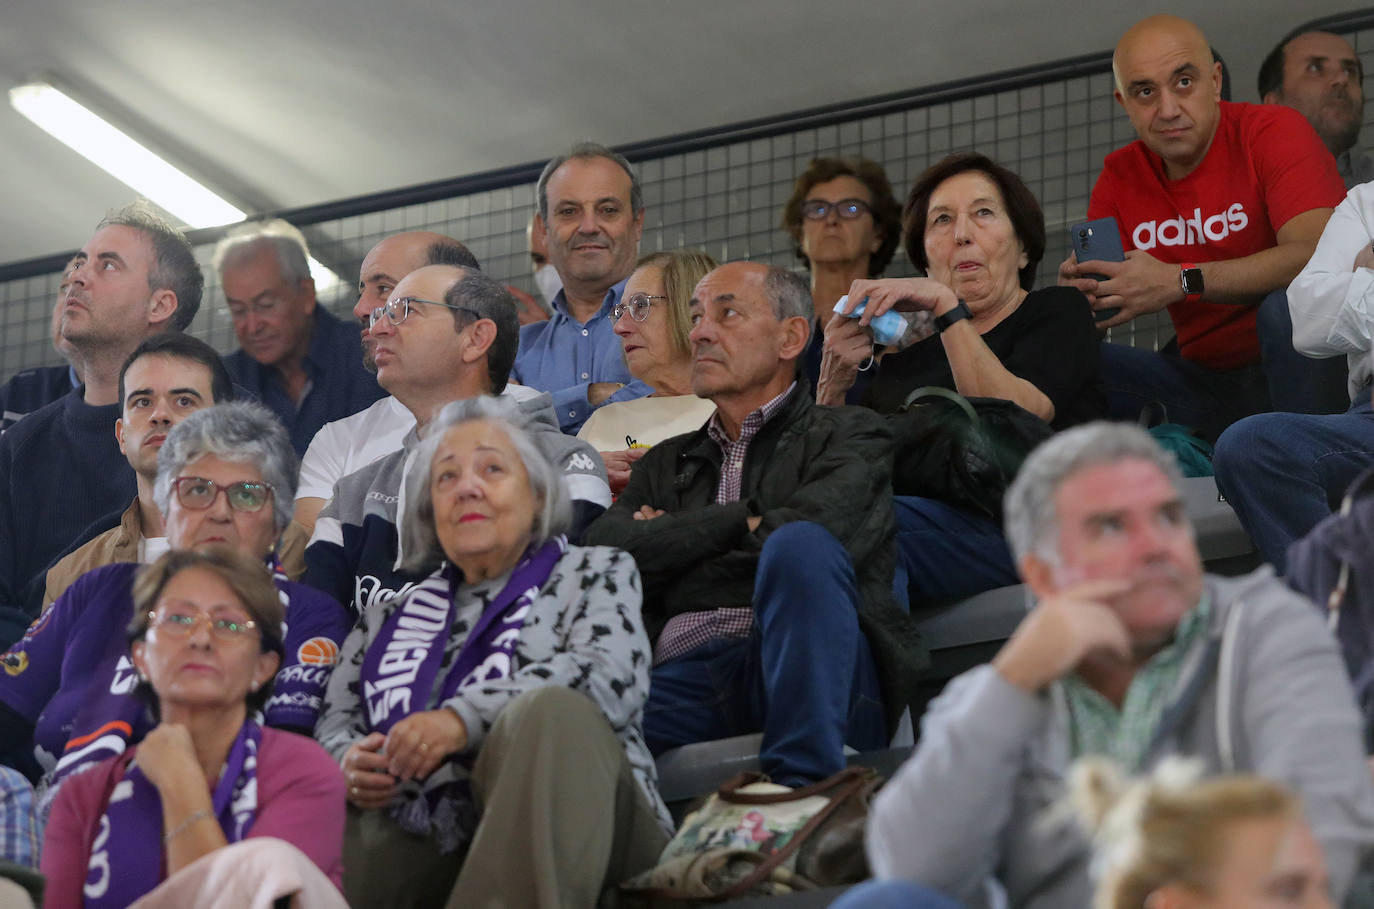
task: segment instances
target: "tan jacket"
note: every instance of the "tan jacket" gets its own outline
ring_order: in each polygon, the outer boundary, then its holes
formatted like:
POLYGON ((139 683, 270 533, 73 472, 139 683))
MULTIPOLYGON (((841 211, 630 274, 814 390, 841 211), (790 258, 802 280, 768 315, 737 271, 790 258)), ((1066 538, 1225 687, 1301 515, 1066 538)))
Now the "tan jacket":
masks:
POLYGON ((137 562, 139 558, 139 545, 143 534, 139 504, 137 498, 122 515, 120 525, 99 535, 58 561, 47 573, 43 605, 44 609, 86 572, 105 565, 123 562, 137 562))

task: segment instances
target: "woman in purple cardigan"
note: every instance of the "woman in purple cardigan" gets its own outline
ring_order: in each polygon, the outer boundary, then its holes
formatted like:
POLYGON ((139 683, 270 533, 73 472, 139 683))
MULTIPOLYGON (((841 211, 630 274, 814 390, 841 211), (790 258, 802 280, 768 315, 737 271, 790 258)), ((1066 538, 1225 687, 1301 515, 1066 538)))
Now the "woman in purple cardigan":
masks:
MULTIPOLYGON (((213 859, 199 860, 249 838, 274 837, 285 842, 265 851, 273 862, 289 862, 294 875, 342 906, 342 898, 322 881, 341 882, 345 784, 338 766, 321 747, 302 735, 261 727, 252 717, 265 703, 282 656, 282 607, 274 584, 254 559, 218 546, 202 552, 171 551, 139 575, 134 590, 135 616, 128 630, 131 657, 139 678, 136 692, 148 699, 159 723, 140 744, 71 777, 59 790, 46 829, 41 868, 48 880, 45 907, 122 908, 166 881, 170 887, 184 886, 184 876, 202 874, 213 859)), ((234 861, 234 854, 217 853, 216 858, 234 861)), ((259 877, 270 874, 259 866, 252 872, 259 877)))

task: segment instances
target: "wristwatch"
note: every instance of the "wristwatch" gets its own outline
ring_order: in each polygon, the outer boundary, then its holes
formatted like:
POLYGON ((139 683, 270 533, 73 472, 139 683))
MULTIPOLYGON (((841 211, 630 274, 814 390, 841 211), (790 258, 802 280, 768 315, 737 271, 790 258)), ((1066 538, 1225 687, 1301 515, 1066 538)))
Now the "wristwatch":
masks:
POLYGON ((972 312, 964 301, 959 300, 956 307, 942 315, 936 317, 933 322, 936 332, 941 334, 952 325, 960 321, 971 318, 972 312))
POLYGON ((1192 303, 1200 301, 1204 290, 1203 272, 1196 264, 1181 264, 1180 271, 1180 280, 1181 288, 1185 296, 1183 301, 1192 303))

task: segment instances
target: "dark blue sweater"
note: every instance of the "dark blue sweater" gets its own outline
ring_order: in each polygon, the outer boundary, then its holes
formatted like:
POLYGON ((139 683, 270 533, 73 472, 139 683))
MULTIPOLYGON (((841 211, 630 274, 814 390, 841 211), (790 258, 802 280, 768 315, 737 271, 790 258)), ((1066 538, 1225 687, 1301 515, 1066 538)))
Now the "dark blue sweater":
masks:
POLYGON ((0 436, 0 646, 7 646, 17 640, 35 616, 20 599, 25 588, 87 525, 103 515, 126 506, 136 495, 135 474, 118 448, 113 426, 121 411, 118 404, 95 407, 83 403, 84 386, 24 418, 0 436))
POLYGON ((0 387, 0 433, 23 417, 62 397, 79 384, 75 379, 74 371, 67 365, 28 369, 18 373, 0 387))
POLYGON ((225 365, 236 383, 277 414, 287 428, 298 456, 303 454, 317 431, 326 423, 344 418, 366 408, 386 394, 373 375, 363 368, 360 335, 356 324, 346 324, 317 304, 311 338, 303 365, 311 383, 309 391, 298 408, 283 386, 276 370, 259 363, 240 350, 224 358, 225 365))

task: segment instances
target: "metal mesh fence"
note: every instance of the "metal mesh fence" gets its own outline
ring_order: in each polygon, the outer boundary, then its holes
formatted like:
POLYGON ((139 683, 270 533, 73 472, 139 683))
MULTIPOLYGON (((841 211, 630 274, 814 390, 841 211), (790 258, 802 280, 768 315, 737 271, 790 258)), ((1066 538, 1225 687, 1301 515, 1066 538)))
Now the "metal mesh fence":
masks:
MULTIPOLYGON (((795 176, 817 155, 861 155, 882 163, 900 199, 922 169, 952 151, 978 150, 1018 173, 1038 198, 1045 212, 1048 242, 1037 285, 1053 284, 1058 264, 1068 253, 1067 225, 1081 219, 1105 154, 1135 138, 1129 122, 1112 97, 1111 75, 1104 60, 1089 71, 954 100, 914 103, 907 109, 787 130, 785 125, 766 138, 732 141, 687 151, 635 158, 647 204, 641 252, 684 247, 702 248, 721 261, 744 259, 797 267, 790 239, 778 224, 795 176)), ((534 185, 531 181, 326 221, 297 222, 311 239, 314 255, 338 271, 344 283, 321 293, 321 303, 347 318, 356 294, 353 287, 363 255, 381 238, 403 230, 426 229, 453 236, 467 244, 490 275, 533 293, 524 228, 534 207, 534 185)), ((60 362, 47 333, 60 278, 57 272, 0 282, 0 380, 24 368, 60 362)), ((227 353, 236 347, 216 275, 208 267, 213 243, 196 248, 207 275, 205 300, 191 331, 227 353)), ((1112 340, 1156 347, 1173 335, 1166 317, 1141 319, 1114 332, 1112 340)), ((1374 68, 1373 29, 1349 34, 1370 70, 1374 68)), ((891 277, 915 273, 900 249, 886 273, 891 277)))

